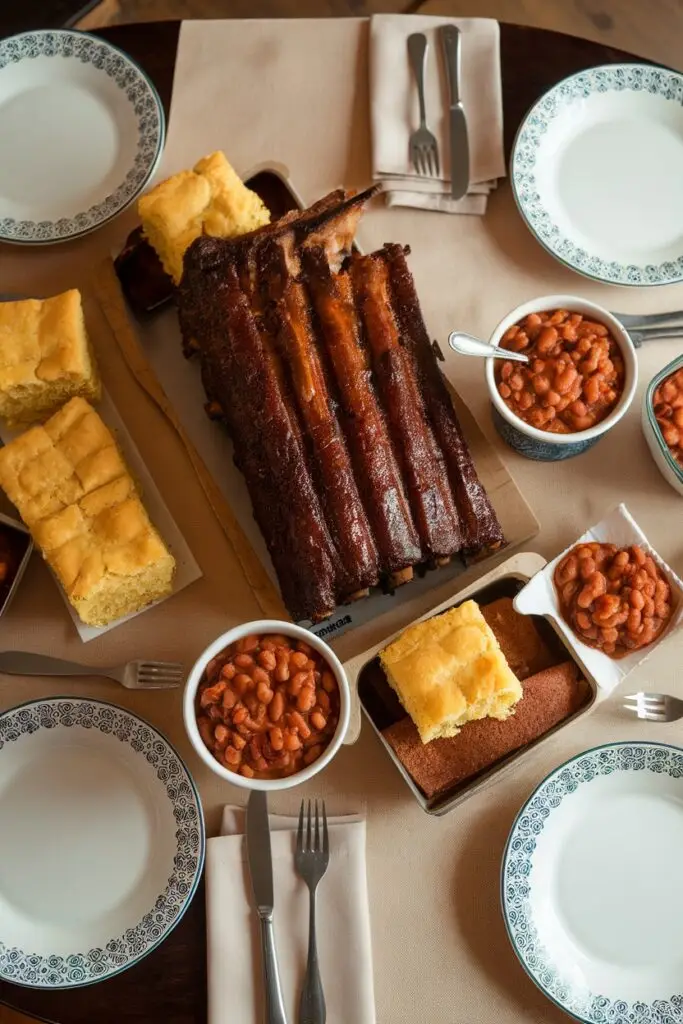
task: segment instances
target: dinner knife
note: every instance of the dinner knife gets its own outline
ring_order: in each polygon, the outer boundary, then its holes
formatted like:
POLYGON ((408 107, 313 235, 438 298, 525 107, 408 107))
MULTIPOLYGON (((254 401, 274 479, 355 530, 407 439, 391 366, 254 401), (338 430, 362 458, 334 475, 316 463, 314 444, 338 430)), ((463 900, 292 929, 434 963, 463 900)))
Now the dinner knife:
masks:
POLYGON ((246 835, 247 857, 256 906, 260 923, 266 1002, 264 1024, 287 1024, 277 963, 273 924, 274 897, 270 833, 266 793, 262 791, 251 791, 246 814, 246 835))
POLYGON ((439 31, 449 86, 449 113, 451 192, 452 198, 459 199, 466 195, 469 187, 469 148, 467 124, 464 110, 460 96, 461 47, 461 31, 454 25, 443 25, 439 31))

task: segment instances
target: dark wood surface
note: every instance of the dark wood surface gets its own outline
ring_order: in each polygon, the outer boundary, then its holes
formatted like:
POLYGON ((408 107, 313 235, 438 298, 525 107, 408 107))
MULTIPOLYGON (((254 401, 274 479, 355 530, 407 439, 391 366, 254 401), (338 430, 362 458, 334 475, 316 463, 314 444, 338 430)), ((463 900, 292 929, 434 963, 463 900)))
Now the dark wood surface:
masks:
MULTIPOLYGON (((40 1019, 60 1024, 203 1024, 206 1020, 206 965, 204 889, 201 885, 186 915, 163 944, 141 963, 112 979, 82 989, 52 992, 27 989, 0 982, 0 1002, 40 1019)), ((552 85, 567 75, 590 66, 623 60, 629 55, 595 43, 547 31, 503 24, 501 28, 501 50, 506 150, 508 154, 518 126, 528 107, 552 85)), ((102 31, 102 35, 132 55, 148 73, 156 84, 168 115, 179 29, 177 21, 113 27, 102 31)))

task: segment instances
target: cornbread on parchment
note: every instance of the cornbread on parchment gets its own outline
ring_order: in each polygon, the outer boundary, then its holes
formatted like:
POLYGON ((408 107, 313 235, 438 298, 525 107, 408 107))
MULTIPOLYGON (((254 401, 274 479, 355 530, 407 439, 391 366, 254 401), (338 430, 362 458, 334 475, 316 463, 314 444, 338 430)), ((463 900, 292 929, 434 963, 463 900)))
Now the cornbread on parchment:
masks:
POLYGON ((231 166, 222 152, 217 151, 199 160, 192 170, 185 170, 161 182, 138 201, 138 212, 142 222, 143 232, 157 253, 165 270, 177 285, 181 279, 183 271, 183 256, 190 243, 201 235, 230 238, 245 234, 270 222, 270 214, 258 195, 247 188, 231 166))
POLYGON ((0 450, 0 485, 18 510, 83 623, 101 627, 170 593, 176 562, 151 523, 111 432, 86 400, 76 396, 42 426, 33 427, 0 450))
POLYGON ((523 697, 521 684, 509 667, 494 634, 474 601, 470 600, 444 613, 409 627, 392 643, 380 653, 380 660, 389 682, 418 729, 422 742, 427 743, 439 737, 455 736, 466 722, 487 717, 504 719, 513 713, 514 705, 523 697))
POLYGON ((59 295, 42 300, 30 299, 0 303, 0 415, 11 426, 32 423, 47 417, 76 394, 92 400, 99 400, 101 387, 95 361, 86 332, 80 292, 74 288, 59 295))

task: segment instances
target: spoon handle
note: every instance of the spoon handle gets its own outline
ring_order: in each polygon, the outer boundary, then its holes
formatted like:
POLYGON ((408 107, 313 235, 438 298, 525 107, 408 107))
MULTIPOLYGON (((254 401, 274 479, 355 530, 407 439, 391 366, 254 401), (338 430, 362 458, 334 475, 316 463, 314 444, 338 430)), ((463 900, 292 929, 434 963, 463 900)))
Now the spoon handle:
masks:
POLYGON ((511 351, 494 346, 475 338, 467 333, 454 331, 449 335, 448 342, 451 349, 462 355, 489 358, 496 358, 523 363, 528 363, 529 359, 524 353, 511 351))

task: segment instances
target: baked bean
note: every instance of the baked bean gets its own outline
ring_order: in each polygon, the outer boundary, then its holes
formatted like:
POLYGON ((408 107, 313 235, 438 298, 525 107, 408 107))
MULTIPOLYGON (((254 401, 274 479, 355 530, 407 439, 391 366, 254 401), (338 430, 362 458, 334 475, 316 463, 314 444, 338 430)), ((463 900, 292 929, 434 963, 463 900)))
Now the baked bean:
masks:
POLYGON ((242 751, 237 750, 234 746, 230 745, 225 748, 223 754, 224 760, 228 767, 234 767, 240 764, 242 760, 242 751))
POLYGON ((247 778, 253 778, 255 774, 254 770, 248 765, 242 764, 239 770, 239 774, 240 774, 247 778))
POLYGON ((288 728, 284 733, 283 741, 284 749, 290 751, 295 751, 301 749, 301 740, 296 731, 288 728))
POLYGON ((237 670, 235 666, 232 662, 228 662, 222 666, 220 672, 220 676, 226 683, 230 681, 237 674, 237 670))
POLYGON ((312 684, 308 684, 302 688, 297 698, 296 706, 298 711, 303 712, 311 711, 315 704, 315 691, 312 684))
POLYGON ((230 734, 225 725, 220 723, 214 727, 214 738, 216 743, 219 747, 223 747, 227 744, 230 734))
POLYGON ((321 745, 314 745, 308 749, 304 755, 304 764, 307 766, 311 764, 321 756, 323 749, 321 745))
POLYGON ((246 670, 251 669, 254 665, 254 659, 248 654, 242 653, 235 656, 232 663, 238 668, 242 670, 246 670))
POLYGON ((563 616, 583 641, 611 656, 618 657, 651 643, 661 634, 671 614, 670 585, 651 556, 637 544, 620 550, 615 545, 591 543, 577 546, 560 561, 555 571, 554 581, 563 616))
POLYGON ((280 751, 283 749, 284 741, 283 733, 281 727, 274 726, 269 729, 268 735, 271 746, 274 751, 280 751))
POLYGON ((259 637, 255 635, 249 635, 242 638, 235 643, 235 648, 238 653, 248 653, 257 649, 259 645, 259 637))
POLYGON ((244 673, 238 673, 232 682, 232 686, 234 690, 239 696, 243 696, 246 692, 254 687, 254 682, 251 676, 244 673))
MULTIPOLYGON (((569 314, 563 310, 528 315, 521 324, 514 325, 501 337, 501 347, 518 351, 520 347, 520 336, 524 338, 526 351, 530 358, 529 364, 517 367, 506 361, 496 369, 499 394, 511 411, 533 426, 549 432, 568 433, 586 430, 602 420, 613 410, 624 389, 625 368, 617 343, 604 325, 585 320, 581 314, 569 314)), ((672 440, 678 430, 683 446, 683 431, 671 420, 665 427, 672 440)), ((683 411, 683 383, 681 393, 681 407, 683 411)))
POLYGON ((286 682, 290 677, 290 671, 289 660, 287 656, 279 655, 276 660, 276 666, 273 672, 273 676, 276 682, 281 683, 286 682))
MULTIPOLYGON (((309 738, 311 734, 311 730, 303 716, 299 711, 295 711, 290 714, 290 723, 291 727, 296 729, 301 738, 305 740, 309 738)), ((321 728, 315 724, 311 715, 310 720, 312 725, 316 728, 321 728)))
POLYGON ((265 683, 259 683, 257 687, 257 699, 264 705, 269 705, 274 698, 274 691, 265 683))
POLYGON ((291 678, 289 682, 288 691, 292 696, 298 696, 304 684, 311 682, 312 678, 309 671, 298 671, 291 678))
POLYGON ((213 749, 214 739, 214 726, 210 719, 206 717, 200 716, 197 720, 198 729, 201 737, 204 743, 209 749, 213 749))
POLYGON ((272 722, 279 722, 284 712, 285 702, 284 696, 282 690, 275 690, 273 698, 269 706, 268 715, 272 722))

